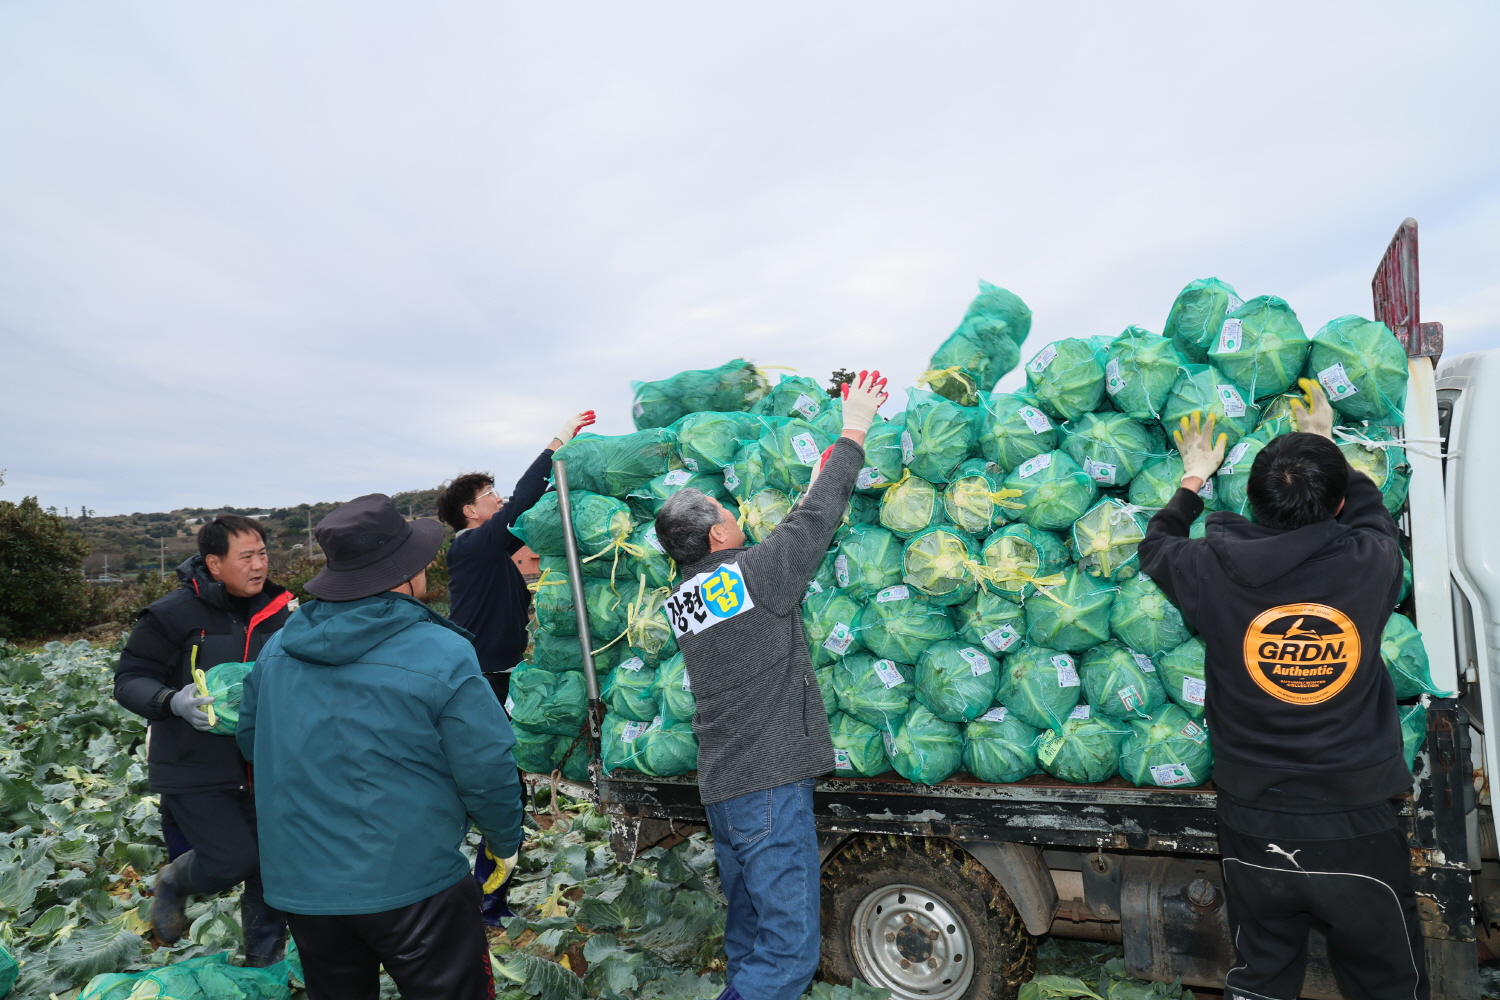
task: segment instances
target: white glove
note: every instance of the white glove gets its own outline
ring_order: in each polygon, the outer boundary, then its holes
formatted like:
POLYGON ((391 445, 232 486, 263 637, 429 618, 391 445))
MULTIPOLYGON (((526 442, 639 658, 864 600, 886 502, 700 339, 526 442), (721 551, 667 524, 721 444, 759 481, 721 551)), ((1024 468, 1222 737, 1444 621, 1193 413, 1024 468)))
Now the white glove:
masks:
POLYGON ((1181 420, 1179 429, 1174 431, 1173 436, 1181 455, 1184 467, 1184 480, 1195 478, 1200 480, 1199 486, 1215 473, 1223 461, 1227 435, 1219 434, 1216 443, 1214 438, 1215 418, 1211 413, 1206 421, 1202 421, 1202 411, 1194 410, 1191 415, 1191 420, 1185 415, 1181 420))
POLYGON ((171 697, 170 706, 173 713, 181 717, 199 731, 208 731, 211 722, 201 706, 213 703, 215 699, 211 696, 201 696, 195 683, 189 683, 171 697))
POLYGON ((878 371, 861 371, 856 381, 842 385, 843 401, 843 429, 863 434, 868 431, 879 408, 889 398, 885 390, 887 382, 878 371))
POLYGON ((555 439, 564 443, 570 441, 583 428, 593 425, 596 420, 595 412, 591 410, 579 413, 568 419, 555 439))
POLYGON ((1291 407, 1299 432, 1312 433, 1332 440, 1332 430, 1334 422, 1334 412, 1321 385, 1315 380, 1304 378, 1298 380, 1305 396, 1305 403, 1300 400, 1291 400, 1291 407))

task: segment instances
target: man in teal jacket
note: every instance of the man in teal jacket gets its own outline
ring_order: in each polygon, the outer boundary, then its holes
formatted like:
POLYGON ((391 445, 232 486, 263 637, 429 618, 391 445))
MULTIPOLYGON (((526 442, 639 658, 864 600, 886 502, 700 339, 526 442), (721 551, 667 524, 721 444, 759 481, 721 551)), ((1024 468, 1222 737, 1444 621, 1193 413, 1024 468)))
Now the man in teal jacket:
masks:
POLYGON ((489 692, 468 634, 424 606, 426 568, 440 545, 443 527, 433 520, 404 520, 388 496, 374 494, 349 502, 324 519, 316 531, 328 564, 305 588, 320 599, 301 608, 263 649, 244 686, 237 740, 252 767, 265 894, 268 903, 285 912, 302 960, 309 1000, 377 1000, 382 964, 406 998, 466 1000, 494 997, 486 938, 479 914, 479 891, 460 848, 471 823, 485 837, 506 878, 514 868, 522 827, 518 772, 511 752, 515 739, 502 708, 489 692))

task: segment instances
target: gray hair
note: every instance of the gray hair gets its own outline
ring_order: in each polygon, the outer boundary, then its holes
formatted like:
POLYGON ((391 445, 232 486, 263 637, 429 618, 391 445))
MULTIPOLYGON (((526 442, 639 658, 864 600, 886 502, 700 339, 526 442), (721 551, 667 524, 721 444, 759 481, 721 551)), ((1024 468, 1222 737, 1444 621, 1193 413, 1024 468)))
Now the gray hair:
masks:
POLYGON ((710 549, 709 530, 723 519, 720 511, 705 493, 695 488, 682 488, 666 500, 655 519, 657 537, 669 556, 682 568, 708 556, 710 549))

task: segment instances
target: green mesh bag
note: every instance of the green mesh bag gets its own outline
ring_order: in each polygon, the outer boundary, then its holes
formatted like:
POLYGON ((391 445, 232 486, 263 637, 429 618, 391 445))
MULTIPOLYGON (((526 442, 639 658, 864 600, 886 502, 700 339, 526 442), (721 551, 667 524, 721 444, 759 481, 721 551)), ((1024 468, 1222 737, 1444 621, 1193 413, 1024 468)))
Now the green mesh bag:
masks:
POLYGON ((924 529, 942 519, 940 495, 932 483, 913 475, 908 475, 895 485, 885 490, 880 503, 880 524, 904 539, 924 529))
POLYGON ((754 440, 764 429, 763 423, 748 413, 704 411, 688 414, 674 425, 678 443, 678 453, 683 465, 691 472, 716 473, 732 462, 742 440, 754 440))
POLYGON ((579 493, 572 496, 573 526, 581 556, 596 557, 595 561, 610 556, 628 539, 635 526, 628 507, 622 500, 592 493, 579 493))
POLYGON ((1025 631, 1024 610, 1006 597, 983 587, 969 602, 954 608, 960 637, 964 643, 981 646, 992 655, 998 656, 1011 650, 1022 641, 1025 631))
POLYGON ((608 580, 589 579, 584 581, 585 603, 589 618, 591 635, 598 644, 613 642, 625 632, 628 621, 628 609, 633 590, 622 586, 617 590, 608 580))
POLYGON ((770 481, 767 469, 767 456, 758 440, 742 441, 731 463, 723 468, 723 479, 724 487, 736 501, 742 503, 756 493, 769 487, 770 481))
MULTIPOLYGON (((1184 472, 1181 456, 1174 448, 1167 456, 1150 464, 1132 481, 1128 495, 1130 504, 1155 511, 1165 506, 1180 487, 1184 472)), ((1199 491, 1199 496, 1203 499, 1206 510, 1220 510, 1215 479, 1211 476, 1199 491)))
MULTIPOLYGON (((538 629, 532 637, 533 650, 530 661, 536 666, 556 672, 583 669, 582 650, 577 636, 556 636, 538 629)), ((605 649, 593 649, 596 669, 602 672, 611 669, 619 658, 619 644, 605 649)))
POLYGON ((924 380, 939 394, 966 405, 972 405, 976 391, 990 391, 999 378, 1014 368, 1020 359, 1020 347, 1029 333, 1032 313, 1020 298, 1007 290, 982 281, 979 294, 971 303, 962 322, 931 358, 924 380))
POLYGON ((940 640, 921 652, 916 665, 915 698, 939 718, 949 722, 967 723, 987 711, 993 703, 1000 676, 996 660, 980 647, 953 640, 940 640))
POLYGON ((808 422, 798 419, 764 417, 769 426, 759 442, 764 461, 764 471, 769 485, 786 493, 805 492, 809 485, 812 469, 819 461, 823 452, 834 443, 835 438, 808 422))
POLYGON ((928 598, 903 583, 878 592, 861 610, 854 630, 861 644, 878 655, 906 663, 914 663, 922 650, 933 642, 952 636, 955 632, 947 607, 933 604, 928 598))
MULTIPOLYGON (((106 973, 92 977, 78 995, 78 1000, 129 1000, 133 998, 160 998, 164 1000, 221 1000, 290 1000, 286 965, 269 968, 252 968, 228 965, 229 952, 186 958, 168 966, 137 973, 106 973)), ((85 964, 94 959, 86 945, 82 960, 85 964)), ((13 985, 17 972, 13 969, 8 973, 13 985)), ((0 968, 0 984, 7 974, 0 968)), ((7 985, 1 995, 11 990, 7 985)))
POLYGON ((1253 512, 1248 499, 1248 483, 1251 469, 1256 457, 1269 441, 1259 429, 1227 450, 1224 461, 1213 478, 1215 499, 1221 508, 1254 520, 1253 512))
POLYGON ((1016 718, 1028 725, 1045 730, 1060 726, 1078 704, 1082 691, 1075 657, 1063 651, 1035 646, 1024 646, 1006 657, 1000 683, 997 690, 997 700, 1016 718))
POLYGON ((942 493, 943 510, 948 521, 971 535, 982 538, 1014 516, 1021 506, 1014 498, 1003 492, 1003 470, 984 459, 971 459, 959 464, 942 493))
POLYGON ((1037 761, 1037 748, 1040 741, 1041 731, 1011 716, 1008 709, 999 705, 965 726, 965 742, 963 756, 963 769, 980 781, 997 784, 1018 782, 1041 771, 1037 761))
POLYGON ((903 542, 896 534, 879 525, 858 524, 850 527, 838 542, 838 553, 834 559, 835 582, 855 600, 862 601, 867 600, 886 588, 900 583, 903 572, 903 542))
POLYGON ((638 585, 634 594, 630 596, 626 609, 627 624, 625 638, 605 651, 617 661, 636 654, 650 664, 655 664, 677 653, 677 643, 664 607, 665 600, 671 592, 665 587, 647 589, 638 585))
POLYGON ((1402 586, 1397 604, 1403 603, 1411 593, 1413 582, 1413 574, 1412 565, 1409 559, 1404 555, 1402 556, 1403 570, 1402 586))
POLYGON ((814 421, 829 409, 831 401, 827 392, 815 379, 799 376, 782 375, 776 385, 756 403, 750 412, 760 415, 789 418, 797 418, 804 421, 814 421))
POLYGON ((753 544, 763 542, 792 510, 792 503, 785 494, 775 489, 764 489, 750 497, 740 506, 739 523, 753 544))
POLYGON ((1195 364, 1203 364, 1207 362, 1209 348, 1220 333, 1226 316, 1244 304, 1231 286, 1215 277, 1192 281, 1179 293, 1171 308, 1163 332, 1164 337, 1170 340, 1184 359, 1195 364))
POLYGON ((1045 347, 1026 363, 1027 391, 1054 420, 1068 421, 1100 408, 1105 396, 1105 376, 1098 345, 1091 340, 1070 338, 1057 341, 1045 347))
POLYGON ((830 719, 839 711, 836 692, 833 686, 833 671, 831 666, 819 668, 815 672, 815 677, 825 709, 825 713, 830 719))
POLYGON ((682 489, 692 487, 711 497, 722 500, 727 499, 728 495, 724 489, 722 475, 716 470, 712 473, 694 473, 687 469, 674 469, 657 477, 630 493, 625 499, 636 518, 644 520, 654 519, 667 499, 682 489))
POLYGON ((626 718, 610 712, 606 717, 601 729, 600 753, 602 767, 606 775, 620 768, 634 769, 635 741, 649 723, 626 718))
POLYGON ((922 704, 914 702, 904 717, 893 726, 887 726, 885 734, 885 750, 892 766, 902 777, 915 784, 932 785, 940 783, 955 774, 962 766, 963 746, 963 729, 959 725, 941 720, 922 704))
POLYGON ((569 738, 549 733, 534 732, 512 721, 511 727, 516 739, 512 752, 519 769, 527 773, 540 774, 550 774, 558 765, 559 750, 566 748, 569 738))
POLYGON ((565 461, 570 487, 613 497, 622 497, 668 471, 675 457, 677 444, 674 432, 665 426, 624 435, 608 436, 584 432, 576 436, 555 453, 554 460, 565 461))
POLYGON ((858 649, 854 626, 862 606, 860 602, 841 589, 829 589, 807 597, 802 606, 803 622, 809 645, 810 657, 814 667, 819 668, 834 664, 852 649, 858 649))
POLYGON ((842 712, 869 725, 880 727, 905 715, 914 693, 913 668, 909 665, 878 657, 862 650, 853 650, 833 666, 832 682, 838 706, 842 712))
POLYGON ((838 777, 876 777, 892 769, 885 751, 884 730, 868 724, 842 712, 836 712, 830 716, 829 725, 835 760, 834 775, 838 777))
MULTIPOLYGON (((561 518, 558 511, 559 501, 557 492, 547 492, 530 508, 518 516, 510 531, 541 558, 567 556, 561 518)), ((575 517, 580 491, 572 491, 572 495, 575 517)))
POLYGON ((577 738, 558 737, 555 769, 560 770, 564 779, 582 784, 592 784, 592 778, 589 769, 590 762, 588 741, 577 738))
POLYGON ((903 438, 903 448, 912 454, 906 463, 913 475, 934 483, 946 483, 951 472, 977 451, 976 436, 980 413, 977 408, 961 406, 937 394, 910 388, 904 420, 907 438, 903 438))
POLYGON ((1254 429, 1259 418, 1259 409, 1232 380, 1211 365, 1186 365, 1163 406, 1162 426, 1168 435, 1180 427, 1180 419, 1200 410, 1204 421, 1211 415, 1215 418, 1216 435, 1224 433, 1229 447, 1235 445, 1240 438, 1254 429))
MULTIPOLYGON (((629 581, 645 577, 645 583, 648 588, 668 587, 675 581, 676 575, 675 565, 665 551, 658 537, 654 522, 649 521, 636 526, 629 538, 628 545, 624 546, 618 569, 615 573, 616 582, 623 593, 627 591, 629 581)), ((731 503, 725 503, 733 516, 738 516, 738 509, 731 503)))
POLYGON ((679 652, 657 666, 655 673, 654 695, 661 714, 665 720, 690 724, 695 715, 696 703, 683 654, 679 652))
POLYGON ((1160 421, 1163 405, 1185 362, 1170 339, 1132 325, 1113 340, 1106 354, 1105 367, 1105 389, 1109 399, 1120 412, 1137 421, 1160 421))
POLYGON ((1361 427, 1335 429, 1335 437, 1339 439, 1339 446, 1352 468, 1367 475, 1381 491, 1383 504, 1393 516, 1398 515, 1407 500, 1410 480, 1410 468, 1407 462, 1404 449, 1396 445, 1381 446, 1380 442, 1393 441, 1391 433, 1380 425, 1371 424, 1361 427))
POLYGON ((577 636, 577 622, 570 578, 565 572, 560 572, 549 567, 544 567, 537 581, 529 587, 534 591, 533 604, 538 628, 556 636, 577 636))
POLYGON ((1013 500, 1023 506, 1016 513, 1017 519, 1035 527, 1047 530, 1060 530, 1071 525, 1093 504, 1099 492, 1094 481, 1066 452, 1054 451, 1033 457, 1015 468, 1005 480, 1004 489, 1021 491, 1013 500))
POLYGON ((1274 296, 1259 296, 1245 303, 1227 317, 1208 349, 1209 361, 1240 388, 1246 399, 1257 400, 1282 394, 1295 385, 1302 371, 1309 348, 1308 339, 1293 310, 1284 300, 1274 296))
POLYGON ((1349 315, 1331 321, 1314 334, 1306 365, 1306 374, 1320 382, 1333 407, 1346 418, 1388 424, 1399 423, 1403 414, 1408 374, 1408 357, 1399 342, 1384 324, 1349 315))
POLYGON ((1119 773, 1136 786, 1181 787, 1201 785, 1209 780, 1212 772, 1213 758, 1208 731, 1176 705, 1168 705, 1153 713, 1151 718, 1128 720, 1130 732, 1121 745, 1119 773))
POLYGON ((1175 649, 1190 638, 1192 633, 1177 608, 1148 576, 1139 574, 1121 583, 1111 608, 1110 629, 1112 636, 1131 649, 1153 656, 1175 649))
POLYGON ((913 535, 907 540, 903 552, 903 581, 929 597, 933 604, 950 605, 961 604, 969 600, 976 591, 972 567, 976 565, 977 556, 971 536, 951 525, 934 525, 913 535))
POLYGON ((1406 616, 1393 612, 1381 635, 1381 651, 1382 659, 1395 687, 1395 696, 1399 701, 1427 694, 1442 697, 1454 697, 1451 693, 1444 692, 1436 687, 1430 676, 1430 666, 1421 633, 1406 616))
POLYGON ((1420 703, 1408 706, 1398 706, 1398 715, 1402 734, 1404 759, 1409 769, 1414 768, 1417 755, 1425 741, 1427 729, 1427 711, 1420 703))
POLYGON ((648 722, 660 714, 661 709, 656 699, 656 670, 643 662, 633 663, 639 657, 631 657, 607 677, 601 687, 601 698, 605 705, 608 713, 632 720, 648 722))
POLYGON ((1054 586, 1062 582, 1060 574, 1070 560, 1068 546, 1060 535, 1022 523, 1008 525, 985 540, 981 548, 982 574, 986 589, 1018 604, 1034 594, 1039 580, 1042 586, 1054 586))
POLYGON ((255 661, 221 663, 205 672, 204 691, 215 699, 212 705, 216 722, 208 731, 220 735, 234 735, 237 731, 244 680, 254 668, 255 661))
POLYGON ((1074 548, 1077 554, 1079 567, 1088 575, 1116 582, 1134 577, 1139 571, 1138 544, 1145 539, 1147 520, 1122 501, 1107 499, 1094 506, 1075 522, 1071 530, 1074 548))
POLYGON ((1062 450, 1077 462, 1083 471, 1101 487, 1123 487, 1148 464, 1167 454, 1167 446, 1160 428, 1143 424, 1122 413, 1086 413, 1067 425, 1062 450))
POLYGON ((842 399, 835 397, 830 398, 825 396, 820 414, 810 422, 835 441, 841 435, 843 427, 843 414, 842 399))
POLYGON ((573 736, 579 733, 587 713, 587 693, 583 671, 554 672, 524 664, 512 671, 506 709, 512 721, 535 733, 548 733, 559 736, 573 736))
POLYGON ((1123 719, 1150 717, 1168 700, 1151 657, 1111 640, 1093 648, 1084 655, 1079 668, 1084 694, 1093 713, 1123 719))
POLYGON ((840 533, 857 524, 879 525, 879 498, 869 495, 857 493, 852 494, 844 515, 840 533))
POLYGON ((1094 577, 1072 566, 1064 574, 1064 582, 1056 587, 1041 588, 1024 606, 1027 628, 1027 640, 1034 645, 1071 652, 1081 652, 1108 639, 1110 634, 1109 623, 1116 587, 1107 580, 1094 577))
POLYGON ((814 595, 838 588, 839 584, 836 577, 836 562, 839 552, 837 544, 826 550, 813 576, 809 581, 804 600, 810 599, 814 595))
POLYGON ((1261 403, 1262 409, 1260 419, 1255 432, 1263 441, 1268 443, 1281 434, 1297 432, 1295 413, 1291 405, 1293 401, 1306 401, 1304 396, 1300 391, 1270 397, 1261 403))
MULTIPOLYGON (((1038 764, 1048 773, 1064 781, 1081 784, 1097 783, 1107 780, 1118 772, 1120 743, 1125 735, 1122 722, 1105 717, 1095 717, 1069 718, 1060 728, 1049 729, 1041 738, 1038 745, 1038 764)), ((1080 710, 1087 711, 1087 706, 1080 706, 1080 710)))
POLYGON ((635 767, 643 773, 658 777, 680 776, 695 771, 697 767, 698 742, 693 728, 686 722, 670 721, 657 717, 636 741, 635 767))
POLYGON ((1059 430, 1035 399, 1019 394, 982 395, 980 402, 981 412, 977 444, 980 455, 1004 470, 1012 470, 1029 459, 1055 450, 1061 439, 1059 430))
POLYGON ((635 395, 632 413, 637 429, 666 427, 686 415, 700 411, 743 411, 751 409, 769 390, 768 382, 758 368, 743 360, 733 360, 715 369, 684 371, 661 381, 632 383, 635 395))
POLYGON ((1162 683, 1168 697, 1194 719, 1203 719, 1206 688, 1204 659, 1206 648, 1202 639, 1195 635, 1176 648, 1161 654, 1155 658, 1162 683))
POLYGON ((877 420, 867 433, 864 447, 866 464, 862 468, 856 480, 856 489, 864 493, 879 494, 883 484, 895 483, 902 478, 904 464, 903 437, 906 431, 905 422, 901 417, 883 422, 877 415, 877 420))

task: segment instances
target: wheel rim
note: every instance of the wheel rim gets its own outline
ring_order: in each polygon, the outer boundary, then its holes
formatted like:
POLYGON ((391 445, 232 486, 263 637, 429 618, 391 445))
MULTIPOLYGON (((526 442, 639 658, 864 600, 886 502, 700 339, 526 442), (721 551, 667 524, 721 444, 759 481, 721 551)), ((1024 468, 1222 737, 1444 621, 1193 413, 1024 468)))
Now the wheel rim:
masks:
POLYGON ((941 897, 913 885, 897 884, 880 887, 869 894, 856 908, 851 929, 855 961, 863 977, 874 985, 890 989, 895 996, 917 1000, 951 1000, 964 994, 972 978, 973 959, 969 929, 953 907, 941 897))

